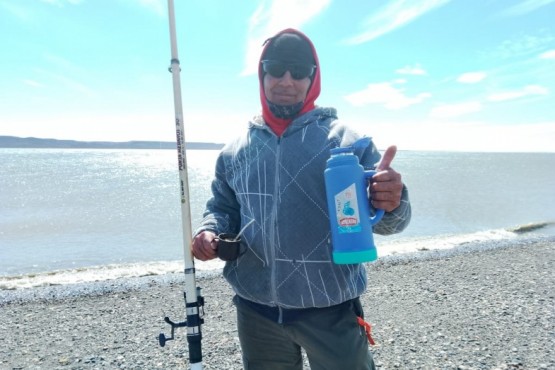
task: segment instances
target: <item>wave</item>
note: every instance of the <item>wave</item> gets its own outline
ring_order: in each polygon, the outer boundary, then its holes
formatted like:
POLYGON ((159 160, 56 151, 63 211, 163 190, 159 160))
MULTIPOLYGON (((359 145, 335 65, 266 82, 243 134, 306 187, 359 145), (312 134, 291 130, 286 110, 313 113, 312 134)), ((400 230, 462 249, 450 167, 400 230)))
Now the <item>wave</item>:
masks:
MULTIPOLYGON (((156 262, 130 263, 128 264, 113 264, 72 269, 57 270, 40 273, 25 274, 0 277, 0 291, 5 290, 13 290, 62 285, 78 284, 83 283, 98 282, 117 279, 164 275, 165 274, 180 273, 183 269, 183 261, 158 261, 156 262)), ((217 260, 205 262, 195 263, 195 269, 201 274, 207 271, 212 271, 222 269, 224 262, 217 260)))
MULTIPOLYGON (((183 261, 159 261, 150 262, 106 265, 26 274, 7 276, 0 276, 0 291, 10 291, 44 287, 85 284, 97 282, 102 282, 119 279, 128 279, 182 273, 183 261)), ((377 246, 380 257, 392 256, 414 252, 434 250, 447 250, 473 243, 482 243, 486 245, 491 242, 521 238, 526 234, 534 233, 541 229, 553 226, 555 222, 542 222, 522 225, 513 228, 489 230, 466 234, 442 235, 406 238, 391 242, 382 242, 377 246)), ((218 260, 203 262, 195 261, 196 272, 199 277, 206 276, 219 271, 223 268, 225 262, 218 260)))
POLYGON ((555 222, 539 222, 535 223, 530 223, 522 225, 515 227, 507 230, 518 234, 522 234, 531 232, 550 227, 555 225, 555 222))

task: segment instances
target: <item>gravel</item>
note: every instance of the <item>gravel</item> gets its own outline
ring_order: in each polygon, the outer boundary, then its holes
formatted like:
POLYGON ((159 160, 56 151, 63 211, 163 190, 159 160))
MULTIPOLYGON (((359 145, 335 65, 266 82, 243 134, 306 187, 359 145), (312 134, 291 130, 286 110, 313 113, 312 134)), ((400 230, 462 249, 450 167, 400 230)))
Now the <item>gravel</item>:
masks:
MULTIPOLYGON (((362 298, 367 320, 373 325, 373 336, 377 343, 372 349, 377 367, 383 369, 555 369, 555 238, 544 238, 471 244, 448 251, 430 251, 386 257, 368 267, 369 288, 362 298)), ((0 291, 0 369, 151 369, 188 368, 186 329, 177 330, 175 339, 161 348, 156 339, 162 330, 169 336, 170 329, 162 319, 166 315, 176 322, 184 318, 183 278, 176 274, 68 286, 58 286, 12 291, 0 291)), ((218 273, 198 278, 206 301, 202 343, 205 369, 241 369, 242 365, 231 289, 218 273)))

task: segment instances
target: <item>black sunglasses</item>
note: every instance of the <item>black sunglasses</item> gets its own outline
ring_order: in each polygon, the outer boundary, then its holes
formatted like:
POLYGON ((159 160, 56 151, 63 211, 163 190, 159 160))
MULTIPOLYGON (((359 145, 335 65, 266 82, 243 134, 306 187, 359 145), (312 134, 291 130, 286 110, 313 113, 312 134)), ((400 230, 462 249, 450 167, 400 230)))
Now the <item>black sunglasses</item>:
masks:
POLYGON ((262 60, 263 71, 268 74, 275 78, 282 78, 286 71, 290 72, 292 78, 296 80, 300 80, 312 76, 317 66, 311 64, 295 63, 286 63, 278 61, 270 60, 262 60))

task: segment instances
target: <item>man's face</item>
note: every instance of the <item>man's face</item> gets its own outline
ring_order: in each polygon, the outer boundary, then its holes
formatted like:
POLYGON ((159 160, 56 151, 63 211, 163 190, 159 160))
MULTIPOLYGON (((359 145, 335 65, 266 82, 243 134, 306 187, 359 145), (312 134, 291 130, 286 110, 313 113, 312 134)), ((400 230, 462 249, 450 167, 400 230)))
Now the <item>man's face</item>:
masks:
POLYGON ((297 80, 292 78, 290 71, 286 71, 282 77, 274 77, 267 73, 265 74, 263 82, 264 86, 264 91, 267 99, 271 102, 278 105, 292 105, 304 101, 307 95, 311 81, 309 77, 297 80))

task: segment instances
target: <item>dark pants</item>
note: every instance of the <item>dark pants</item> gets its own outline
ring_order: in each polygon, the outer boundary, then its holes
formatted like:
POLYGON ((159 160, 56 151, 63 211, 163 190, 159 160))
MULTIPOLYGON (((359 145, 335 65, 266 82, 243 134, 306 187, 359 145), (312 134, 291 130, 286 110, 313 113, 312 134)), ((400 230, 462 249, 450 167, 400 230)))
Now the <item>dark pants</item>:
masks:
POLYGON ((368 347, 368 341, 363 328, 358 324, 356 310, 354 301, 344 304, 327 308, 317 309, 312 309, 306 314, 302 314, 291 320, 281 324, 264 316, 240 299, 236 299, 238 330, 243 356, 244 370, 299 370, 303 368, 301 348, 305 350, 312 370, 336 370, 340 369, 359 370, 375 370, 372 356, 368 347))

